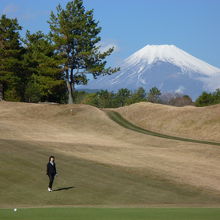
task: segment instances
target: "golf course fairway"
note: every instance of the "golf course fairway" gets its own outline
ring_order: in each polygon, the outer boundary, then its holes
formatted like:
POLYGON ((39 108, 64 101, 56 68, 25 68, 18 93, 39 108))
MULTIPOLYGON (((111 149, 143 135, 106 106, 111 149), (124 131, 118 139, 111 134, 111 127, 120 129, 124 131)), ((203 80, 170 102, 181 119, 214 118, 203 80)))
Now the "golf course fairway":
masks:
POLYGON ((218 220, 220 217, 220 208, 22 208, 14 212, 13 209, 0 209, 0 219, 9 220, 62 220, 124 220, 185 220, 218 220))
MULTIPOLYGON (((134 111, 148 111, 148 108, 163 109, 160 105, 147 106, 132 106, 123 113, 123 108, 118 109, 118 114, 109 109, 105 111, 92 106, 79 104, 65 105, 40 104, 0 102, 0 168, 0 220, 15 219, 29 220, 34 219, 124 219, 201 219, 220 219, 220 190, 220 149, 219 145, 220 139, 213 137, 209 139, 193 136, 181 136, 181 132, 173 135, 171 130, 167 135, 162 129, 151 129, 146 122, 144 125, 132 118, 134 111), (50 155, 55 155, 58 175, 55 179, 52 193, 48 193, 48 177, 46 173, 46 166, 50 155), (17 207, 17 212, 12 210, 17 207)), ((194 114, 190 108, 170 109, 179 114, 180 110, 185 112, 190 116, 194 114)), ((209 123, 204 122, 204 131, 207 137, 212 135, 205 130, 209 123)), ((216 129, 218 126, 218 120, 208 118, 215 123, 216 129)), ((220 105, 213 110, 220 109, 220 105)), ((205 108, 203 114, 207 113, 205 108)))

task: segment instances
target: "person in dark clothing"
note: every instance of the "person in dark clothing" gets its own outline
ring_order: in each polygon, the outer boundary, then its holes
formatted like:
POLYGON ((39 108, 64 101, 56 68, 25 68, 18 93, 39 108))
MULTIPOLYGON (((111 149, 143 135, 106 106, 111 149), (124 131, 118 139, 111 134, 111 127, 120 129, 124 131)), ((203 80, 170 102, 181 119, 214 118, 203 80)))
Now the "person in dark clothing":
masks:
POLYGON ((49 192, 52 192, 52 187, 54 179, 54 178, 57 174, 56 169, 55 158, 54 156, 50 156, 49 158, 49 162, 47 164, 47 174, 49 178, 49 182, 48 189, 49 192))

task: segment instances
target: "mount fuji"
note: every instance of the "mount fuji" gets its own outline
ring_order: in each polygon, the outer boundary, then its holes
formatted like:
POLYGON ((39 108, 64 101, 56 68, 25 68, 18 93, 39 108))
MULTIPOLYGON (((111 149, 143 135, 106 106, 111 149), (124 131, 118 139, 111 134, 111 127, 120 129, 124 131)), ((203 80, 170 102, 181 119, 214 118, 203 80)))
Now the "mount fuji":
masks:
POLYGON ((89 81, 88 85, 77 87, 80 89, 106 89, 110 91, 116 91, 121 88, 126 88, 134 90, 142 86, 146 91, 155 86, 163 92, 172 92, 181 93, 189 95, 194 99, 198 97, 203 91, 212 91, 220 87, 220 69, 209 64, 172 45, 147 45, 130 56, 120 64, 121 71, 111 75, 101 76, 98 79, 89 81))

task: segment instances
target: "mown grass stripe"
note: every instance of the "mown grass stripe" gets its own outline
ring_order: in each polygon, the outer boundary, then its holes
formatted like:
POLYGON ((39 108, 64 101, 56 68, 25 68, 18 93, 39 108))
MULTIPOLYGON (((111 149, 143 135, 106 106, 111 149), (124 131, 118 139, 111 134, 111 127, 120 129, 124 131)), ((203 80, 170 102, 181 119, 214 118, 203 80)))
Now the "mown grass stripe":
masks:
POLYGON ((105 110, 105 111, 110 118, 117 123, 122 126, 128 129, 141 133, 149 135, 158 137, 163 138, 169 139, 182 141, 186 142, 199 143, 204 144, 215 145, 220 146, 220 143, 216 142, 202 140, 198 140, 194 139, 186 138, 175 136, 168 135, 152 131, 139 127, 133 124, 124 118, 117 112, 109 110, 105 110))
POLYGON ((218 220, 220 216, 220 208, 43 208, 41 209, 35 208, 31 209, 18 209, 17 213, 12 210, 0 210, 0 219, 5 220, 62 220, 60 219, 67 220, 169 220, 218 220))

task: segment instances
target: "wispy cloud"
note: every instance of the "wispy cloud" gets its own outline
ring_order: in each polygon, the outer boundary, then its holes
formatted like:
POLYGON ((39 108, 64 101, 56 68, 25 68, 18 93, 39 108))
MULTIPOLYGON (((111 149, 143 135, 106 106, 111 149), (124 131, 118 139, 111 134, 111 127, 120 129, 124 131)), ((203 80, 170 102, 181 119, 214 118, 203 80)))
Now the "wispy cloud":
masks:
POLYGON ((213 91, 219 88, 220 88, 220 72, 216 73, 209 77, 204 77, 199 79, 204 82, 204 90, 207 91, 213 91))
POLYGON ((100 48, 100 52, 103 52, 113 47, 114 47, 114 52, 118 52, 119 50, 119 46, 114 42, 102 42, 99 44, 100 48))
POLYGON ((176 91, 175 89, 175 93, 180 93, 180 94, 184 93, 185 87, 183 86, 179 86, 179 87, 176 91))
POLYGON ((12 15, 16 14, 18 11, 19 10, 19 6, 11 3, 11 4, 6 5, 2 12, 4 13, 2 14, 12 15))
POLYGON ((45 15, 49 14, 49 10, 37 10, 33 11, 29 8, 21 7, 20 6, 13 3, 10 3, 3 8, 2 13, 3 14, 5 14, 10 17, 15 17, 22 21, 28 22, 26 21, 31 21, 45 15))

